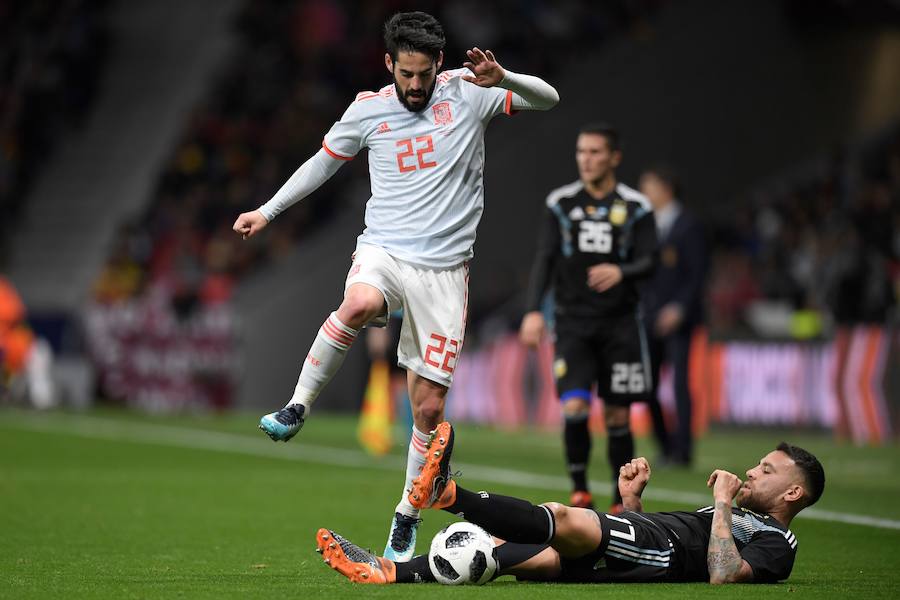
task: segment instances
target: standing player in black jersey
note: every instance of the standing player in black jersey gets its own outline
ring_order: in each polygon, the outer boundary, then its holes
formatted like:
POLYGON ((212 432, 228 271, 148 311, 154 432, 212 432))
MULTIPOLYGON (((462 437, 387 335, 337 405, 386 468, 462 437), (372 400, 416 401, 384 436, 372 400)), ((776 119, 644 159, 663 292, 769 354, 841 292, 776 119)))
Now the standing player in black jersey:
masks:
MULTIPOLYGON (((442 423, 429 449, 429 458, 408 499, 415 504, 446 510, 480 526, 497 538, 498 575, 516 575, 518 579, 592 583, 615 582, 654 582, 767 583, 788 579, 797 553, 797 539, 788 528, 794 516, 820 498, 826 484, 823 467, 813 454, 783 442, 746 472, 746 482, 724 470, 714 470, 707 481, 715 503, 693 512, 644 513, 641 496, 650 478, 650 464, 643 458, 633 459, 619 469, 618 484, 626 510, 617 516, 555 503, 536 505, 521 499, 461 489, 450 477, 449 464, 454 435, 449 423, 442 423)), ((428 555, 418 556, 408 563, 395 563, 370 554, 331 530, 320 529, 316 541, 328 564, 353 581, 368 583, 408 583, 434 580, 428 565, 428 555)))
POLYGON ((615 172, 622 158, 617 130, 606 124, 583 126, 576 140, 576 156, 580 180, 552 191, 547 198, 537 254, 533 265, 520 336, 523 343, 535 348, 545 333, 545 322, 540 307, 547 288, 553 287, 555 304, 555 373, 558 395, 563 404, 565 456, 573 487, 570 505, 588 508, 593 506, 587 483, 587 465, 592 447, 588 424, 592 388, 595 384, 604 402, 604 415, 608 438, 608 459, 613 475, 613 512, 622 508, 616 480, 618 466, 630 461, 635 452, 629 417, 630 402, 648 399, 651 390, 649 354, 638 312, 639 300, 636 281, 651 274, 656 262, 656 228, 649 200, 635 190, 617 181, 615 172))

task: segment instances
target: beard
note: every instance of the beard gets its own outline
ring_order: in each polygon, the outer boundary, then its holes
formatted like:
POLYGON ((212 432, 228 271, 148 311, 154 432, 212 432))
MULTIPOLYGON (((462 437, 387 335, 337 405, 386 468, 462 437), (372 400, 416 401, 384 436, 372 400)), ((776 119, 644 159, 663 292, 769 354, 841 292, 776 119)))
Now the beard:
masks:
POLYGON ((416 94, 410 93, 413 90, 408 90, 406 94, 404 94, 395 80, 395 92, 402 105, 410 112, 421 112, 428 104, 432 96, 436 86, 437 78, 435 79, 427 91, 420 91, 416 94), (418 106, 414 106, 409 102, 409 98, 424 98, 424 101, 418 106))
POLYGON ((764 506, 746 489, 742 489, 737 496, 735 500, 735 505, 739 508, 747 509, 757 513, 766 513, 770 510, 768 506, 764 506))

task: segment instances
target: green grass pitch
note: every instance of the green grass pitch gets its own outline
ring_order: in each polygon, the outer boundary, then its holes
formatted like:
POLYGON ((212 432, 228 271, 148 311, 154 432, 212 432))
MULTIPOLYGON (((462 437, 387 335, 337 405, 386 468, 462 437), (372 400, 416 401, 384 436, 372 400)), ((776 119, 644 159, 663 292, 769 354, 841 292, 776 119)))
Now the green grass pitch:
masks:
MULTIPOLYGON (((323 564, 314 550, 314 533, 320 526, 330 527, 362 545, 381 550, 401 484, 404 447, 381 459, 366 457, 355 444, 355 419, 317 413, 299 436, 287 444, 273 444, 256 429, 256 415, 145 417, 113 411, 43 414, 0 409, 0 598, 306 598, 321 597, 460 598, 687 598, 900 597, 900 454, 897 447, 869 448, 835 445, 828 436, 808 433, 718 430, 699 443, 697 465, 691 470, 655 469, 644 505, 647 510, 693 509, 709 499, 705 478, 716 465, 741 473, 783 438, 813 450, 825 465, 828 483, 816 518, 798 518, 791 526, 799 541, 798 557, 790 581, 779 585, 718 588, 703 584, 588 585, 522 584, 506 576, 484 587, 449 588, 436 585, 353 586, 323 564), (847 513, 870 520, 868 526, 831 520, 847 513)), ((463 486, 517 495, 538 502, 567 499, 559 436, 551 432, 509 432, 460 425, 454 457, 463 486)), ((445 513, 427 511, 419 535, 419 551, 424 551, 435 531, 453 519, 445 513)), ((592 472, 594 480, 605 480, 604 440, 595 440, 592 472)), ((651 442, 639 439, 638 452, 655 455, 651 442)))

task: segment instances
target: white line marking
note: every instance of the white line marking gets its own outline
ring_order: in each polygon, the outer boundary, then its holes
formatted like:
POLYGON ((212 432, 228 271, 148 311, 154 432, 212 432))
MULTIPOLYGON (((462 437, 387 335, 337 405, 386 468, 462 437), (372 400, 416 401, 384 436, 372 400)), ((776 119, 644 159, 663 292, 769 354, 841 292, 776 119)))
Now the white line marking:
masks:
MULTIPOLYGON (((374 459, 360 451, 298 443, 283 446, 264 439, 254 439, 245 435, 93 417, 67 415, 64 421, 49 415, 37 417, 18 415, 4 424, 22 429, 53 434, 63 434, 89 438, 232 453, 345 467, 373 469, 399 472, 405 467, 405 461, 395 456, 374 459)), ((467 479, 495 484, 500 483, 523 488, 534 488, 557 491, 569 489, 568 478, 473 464, 454 463, 453 468, 462 471, 467 479)), ((799 514, 797 518, 900 530, 900 521, 891 519, 811 508, 799 514)), ((644 498, 696 506, 709 505, 709 495, 659 488, 648 488, 644 493, 644 498)), ((594 489, 605 489, 607 482, 590 481, 594 489)), ((599 492, 598 496, 609 497, 599 492)))

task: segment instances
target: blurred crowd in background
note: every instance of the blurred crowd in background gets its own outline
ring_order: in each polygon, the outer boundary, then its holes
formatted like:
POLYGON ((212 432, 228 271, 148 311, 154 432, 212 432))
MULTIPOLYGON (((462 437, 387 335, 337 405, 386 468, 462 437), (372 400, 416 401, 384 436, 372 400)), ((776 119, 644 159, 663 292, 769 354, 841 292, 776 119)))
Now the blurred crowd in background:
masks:
MULTIPOLYGON (((6 232, 19 214, 27 193, 59 142, 74 129, 80 127, 88 116, 106 60, 109 43, 109 32, 106 20, 108 2, 104 0, 57 2, 49 0, 22 1, 2 0, 0 4, 0 136, 0 208, 4 216, 0 232, 6 232)), ((0 258, 3 254, 6 235, 0 235, 0 258)))
POLYGON ((900 296, 900 126, 875 138, 804 165, 765 184, 733 204, 738 210, 710 226, 714 244, 707 302, 709 326, 713 332, 803 339, 818 336, 837 326, 860 323, 877 324, 896 317, 897 300, 900 296))

